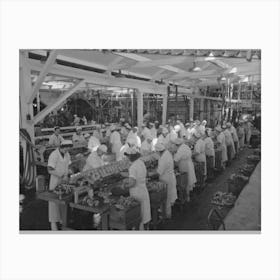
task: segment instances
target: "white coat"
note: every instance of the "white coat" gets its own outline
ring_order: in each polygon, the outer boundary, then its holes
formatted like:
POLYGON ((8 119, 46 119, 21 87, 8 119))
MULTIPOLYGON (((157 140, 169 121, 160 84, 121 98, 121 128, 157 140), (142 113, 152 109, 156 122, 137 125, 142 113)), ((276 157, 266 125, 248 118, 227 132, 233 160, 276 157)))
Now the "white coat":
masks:
POLYGON ((91 136, 88 143, 88 149, 91 151, 96 151, 99 146, 101 145, 99 139, 97 137, 93 136, 91 136))
POLYGON ((82 144, 87 142, 86 141, 83 135, 82 134, 78 135, 75 133, 74 133, 72 137, 73 144, 74 143, 82 144))
MULTIPOLYGON (((62 177, 68 174, 68 168, 71 163, 71 159, 69 153, 66 153, 63 157, 58 148, 52 152, 49 157, 48 162, 48 166, 54 168, 54 170, 55 174, 51 174, 50 178, 49 189, 52 190, 61 183, 62 177)), ((49 222, 61 222, 62 220, 61 206, 53 202, 49 202, 49 222)))
POLYGON ((142 143, 141 148, 141 154, 148 154, 152 152, 152 145, 150 142, 149 144, 146 138, 142 143))
POLYGON ((204 175, 207 175, 206 157, 205 152, 205 143, 202 139, 198 139, 194 147, 194 152, 198 154, 195 155, 195 160, 198 162, 204 162, 205 166, 204 171, 204 175))
POLYGON ((125 154, 129 148, 129 146, 127 143, 121 147, 120 152, 119 160, 122 160, 126 157, 125 154))
POLYGON ((62 136, 60 135, 57 136, 54 134, 50 136, 49 140, 49 144, 50 146, 54 146, 59 147, 62 141, 64 140, 62 136))
POLYGON ((93 151, 88 157, 86 161, 86 165, 84 166, 83 171, 86 171, 91 169, 100 167, 100 166, 104 165, 104 164, 103 160, 99 157, 96 151, 93 151))
POLYGON ((112 146, 112 154, 113 152, 116 156, 116 160, 119 161, 120 159, 120 150, 122 146, 121 139, 119 132, 115 131, 111 134, 110 138, 110 142, 112 146))
POLYGON ((157 173, 158 171, 160 181, 161 181, 167 184, 167 192, 166 211, 167 217, 171 218, 171 205, 175 202, 177 198, 176 179, 174 172, 174 163, 172 155, 168 150, 165 150, 164 152, 158 161, 158 166, 157 173))
POLYGON ((228 130, 230 129, 227 129, 223 132, 225 136, 225 141, 227 146, 231 146, 232 148, 232 152, 231 157, 233 158, 235 155, 235 148, 233 139, 230 131, 228 130))
POLYGON ((175 155, 174 156, 174 161, 177 162, 178 162, 179 170, 181 173, 186 172, 188 173, 188 179, 187 188, 190 192, 192 190, 194 185, 197 181, 195 173, 195 171, 192 159, 192 154, 191 149, 185 144, 181 144, 183 145, 180 145, 175 155))
POLYGON ((146 167, 143 161, 139 159, 137 159, 137 160, 133 162, 129 169, 129 177, 134 179, 137 181, 136 182, 135 186, 129 189, 130 195, 130 196, 135 198, 136 200, 140 202, 141 206, 141 223, 142 225, 148 223, 151 219, 151 215, 150 200, 148 191, 146 185, 146 176, 147 172, 146 167))
POLYGON ((227 161, 228 160, 227 153, 227 148, 225 140, 225 136, 223 132, 222 133, 221 131, 217 137, 217 142, 221 144, 222 156, 222 161, 223 163, 227 161))
POLYGON ((145 139, 150 135, 151 135, 150 131, 151 130, 146 127, 145 126, 141 133, 141 136, 145 137, 143 138, 145 139))
POLYGON ((154 127, 153 126, 150 130, 151 136, 152 134, 153 139, 157 138, 157 129, 154 127))

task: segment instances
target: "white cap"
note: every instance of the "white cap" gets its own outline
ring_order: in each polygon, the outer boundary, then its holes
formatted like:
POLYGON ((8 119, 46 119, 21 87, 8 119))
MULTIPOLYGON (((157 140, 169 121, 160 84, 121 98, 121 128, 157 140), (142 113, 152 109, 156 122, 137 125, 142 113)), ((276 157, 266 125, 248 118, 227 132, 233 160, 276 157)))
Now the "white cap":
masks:
POLYGON ((72 146, 73 144, 74 143, 70 140, 63 140, 60 145, 61 146, 72 146))
POLYGON ((136 146, 134 146, 129 148, 128 148, 125 153, 131 155, 135 154, 140 153, 139 147, 138 149, 136 146))
POLYGON ((90 136, 89 132, 88 134, 87 132, 84 136, 85 138, 89 138, 90 136))
POLYGON ((83 129, 81 127, 77 127, 76 130, 77 131, 81 131, 83 129))
POLYGON ((106 153, 107 153, 108 149, 106 145, 103 144, 99 146, 98 149, 103 152, 106 153))
POLYGON ((162 128, 162 133, 168 133, 168 129, 165 127, 162 128))
POLYGON ((219 132, 221 132, 222 131, 221 126, 217 126, 216 128, 215 126, 215 130, 219 132))
POLYGON ((159 151, 164 151, 165 150, 165 146, 161 143, 156 143, 155 148, 156 151, 161 152, 159 151))
POLYGON ((174 128, 175 131, 177 132, 181 130, 181 129, 180 125, 175 125, 174 128))

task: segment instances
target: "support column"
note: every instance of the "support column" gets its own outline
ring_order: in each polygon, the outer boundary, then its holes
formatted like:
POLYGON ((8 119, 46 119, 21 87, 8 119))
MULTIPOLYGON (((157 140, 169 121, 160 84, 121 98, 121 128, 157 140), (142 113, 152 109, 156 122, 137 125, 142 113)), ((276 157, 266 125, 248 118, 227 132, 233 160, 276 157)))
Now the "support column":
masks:
POLYGON ((211 122, 211 100, 206 100, 207 104, 207 120, 208 126, 211 122))
POLYGON ((204 98, 201 98, 200 101, 200 113, 199 118, 200 116, 200 121, 203 121, 204 117, 204 98))
POLYGON ((194 111, 194 98, 190 98, 189 103, 189 121, 193 121, 194 111))
POLYGON ((137 90, 137 124, 139 129, 141 129, 141 126, 143 122, 143 92, 139 90, 137 90))
POLYGON ((166 94, 164 95, 163 96, 163 100, 162 115, 162 125, 165 125, 166 124, 167 112, 168 95, 166 94))
POLYGON ((26 129, 29 134, 31 138, 32 143, 34 143, 34 126, 32 122, 33 118, 33 103, 28 102, 32 93, 31 73, 31 69, 26 61, 26 55, 24 52, 20 52, 20 58, 19 56, 20 62, 19 76, 20 82, 19 80, 20 89, 19 87, 20 109, 20 128, 22 128, 26 129))

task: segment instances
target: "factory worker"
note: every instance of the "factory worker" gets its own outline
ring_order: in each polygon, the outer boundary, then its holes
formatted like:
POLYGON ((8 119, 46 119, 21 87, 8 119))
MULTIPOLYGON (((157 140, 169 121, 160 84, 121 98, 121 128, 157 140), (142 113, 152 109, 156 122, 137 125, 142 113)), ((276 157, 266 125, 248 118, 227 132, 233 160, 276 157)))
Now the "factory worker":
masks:
POLYGON ((186 140, 190 140, 192 136, 191 129, 191 124, 190 123, 186 123, 185 126, 185 133, 184 137, 186 140))
POLYGON ((129 141, 134 141, 134 145, 140 149, 141 147, 141 140, 139 136, 138 135, 138 129, 137 127, 133 127, 131 131, 129 133, 127 137, 127 142, 129 138, 131 140, 129 141))
POLYGON ((79 126, 80 124, 80 118, 76 115, 78 114, 74 114, 74 121, 73 122, 74 126, 79 126))
POLYGON ((115 154, 116 158, 116 161, 119 161, 121 156, 120 155, 120 150, 122 146, 121 137, 119 132, 121 127, 113 126, 111 130, 112 132, 112 134, 110 136, 110 142, 112 149, 112 153, 115 154))
POLYGON ((195 171, 192 159, 192 152, 188 145, 185 144, 183 139, 179 138, 177 138, 174 142, 177 146, 178 147, 177 151, 174 156, 174 161, 179 164, 178 165, 180 173, 187 173, 187 176, 188 180, 186 184, 187 201, 190 201, 190 191, 192 191, 195 186, 196 181, 197 182, 196 178, 195 171))
POLYGON ((157 138, 157 130, 154 123, 150 123, 151 129, 150 127, 150 132, 153 138, 153 139, 157 138))
POLYGON ((54 134, 50 136, 49 143, 47 143, 51 146, 59 147, 61 143, 62 143, 64 139, 63 138, 60 134, 60 127, 56 126, 54 129, 54 134))
POLYGON ((236 129, 235 128, 229 121, 226 125, 228 129, 232 136, 234 144, 235 152, 237 154, 239 147, 239 141, 236 129))
POLYGON ((142 126, 141 136, 144 141, 147 137, 148 136, 150 135, 150 130, 147 126, 146 123, 143 123, 142 126))
POLYGON ((240 120, 239 123, 237 130, 237 134, 239 139, 239 143, 240 149, 243 149, 244 148, 245 140, 245 131, 244 124, 242 120, 240 120))
POLYGON ((200 124, 201 124, 199 120, 197 120, 192 123, 190 131, 192 136, 193 136, 196 131, 200 131, 200 124))
POLYGON ((128 149, 125 155, 130 159, 131 165, 128 170, 129 174, 128 182, 123 186, 129 189, 130 196, 140 202, 141 208, 141 217, 140 230, 148 229, 148 224, 151 219, 151 211, 149 194, 146 185, 146 180, 147 172, 146 167, 144 163, 140 158, 140 150, 135 146, 128 149))
POLYGON ((92 135, 89 139, 88 144, 88 149, 91 151, 89 152, 96 151, 99 146, 101 145, 100 141, 96 136, 92 135))
POLYGON ((159 121, 156 120, 154 123, 156 131, 157 130, 158 130, 160 126, 159 121))
POLYGON ((86 171, 92 169, 97 168, 104 165, 104 163, 102 157, 103 155, 107 153, 107 146, 105 145, 100 145, 97 149, 96 151, 92 151, 90 155, 88 157, 86 161, 86 163, 84 167, 83 171, 86 171))
POLYGON ((193 135, 196 141, 194 148, 194 154, 193 152, 194 157, 197 162, 203 162, 204 164, 204 176, 208 175, 207 174, 206 158, 205 151, 205 143, 202 139, 202 136, 200 131, 196 130, 193 135))
POLYGON ((77 127, 76 129, 76 133, 73 134, 72 139, 73 143, 76 144, 81 144, 86 143, 86 141, 84 137, 81 132, 82 132, 82 128, 81 127, 77 127))
POLYGON ((158 167, 157 172, 159 175, 159 180, 167 184, 167 190, 166 211, 166 215, 169 220, 172 216, 172 206, 175 202, 177 198, 176 179, 174 172, 174 163, 172 155, 165 147, 162 143, 157 143, 155 147, 156 152, 158 153, 160 157, 158 161, 158 167))
POLYGON ((228 161, 228 165, 233 158, 234 158, 235 154, 235 149, 233 139, 231 134, 229 130, 228 130, 226 125, 223 125, 222 127, 224 135, 225 135, 225 140, 227 148, 227 153, 228 161))
MULTIPOLYGON (((113 125, 109 126, 107 126, 106 131, 106 135, 105 133, 106 137, 110 137, 110 136, 112 132, 113 125)), ((107 125, 109 124, 104 124, 107 125)))
POLYGON ((206 134, 205 133, 207 122, 206 120, 203 120, 200 125, 199 128, 202 135, 206 134))
POLYGON ((166 146, 168 144, 169 140, 170 140, 168 136, 169 132, 167 128, 165 127, 163 127, 161 131, 161 133, 158 138, 157 143, 160 143, 166 146))
POLYGON ((181 131, 181 127, 178 123, 177 126, 176 124, 172 130, 171 128, 170 135, 170 139, 171 141, 175 141, 179 136, 179 134, 181 131))
POLYGON ((130 124, 126 123, 122 126, 121 127, 120 133, 123 138, 127 139, 128 134, 130 130, 132 128, 128 125, 130 124), (128 128, 130 127, 130 129, 128 128))
POLYGON ((82 120, 84 125, 87 125, 87 121, 86 116, 83 116, 82 120))
POLYGON ((141 147, 141 153, 142 155, 146 155, 152 152, 152 144, 153 138, 150 132, 147 136, 146 134, 146 139, 142 142, 141 147))
MULTIPOLYGON (((63 140, 58 148, 53 151, 50 155, 48 161, 47 169, 50 176, 49 190, 54 190, 56 186, 57 186, 64 182, 68 182, 69 165, 71 164, 71 160, 70 156, 68 152, 70 147, 74 146, 73 145, 71 140, 63 140)), ((55 203, 50 201, 49 204, 49 221, 51 224, 51 230, 58 230, 57 223, 62 223, 62 210, 60 204, 55 203)))
POLYGON ((206 158, 207 168, 207 177, 210 179, 212 179, 214 175, 215 160, 215 156, 214 143, 211 137, 211 129, 206 129, 205 132, 205 139, 204 137, 205 149, 206 158))
POLYGON ((221 148, 222 154, 222 167, 224 170, 227 160, 228 160, 227 155, 227 148, 225 138, 225 136, 223 132, 221 127, 220 126, 216 126, 218 127, 215 127, 215 131, 216 137, 218 143, 221 148))
POLYGON ((252 123, 248 120, 245 120, 244 126, 245 132, 245 137, 247 146, 248 145, 250 145, 250 141, 252 132, 252 127, 253 127, 252 123))
POLYGON ((85 141, 88 143, 89 140, 91 135, 89 133, 85 133, 87 134, 84 134, 85 141))
POLYGON ((135 142, 133 138, 128 138, 124 145, 121 147, 120 152, 120 159, 118 160, 124 160, 122 159, 126 158, 125 154, 128 149, 134 146, 135 146, 135 142))

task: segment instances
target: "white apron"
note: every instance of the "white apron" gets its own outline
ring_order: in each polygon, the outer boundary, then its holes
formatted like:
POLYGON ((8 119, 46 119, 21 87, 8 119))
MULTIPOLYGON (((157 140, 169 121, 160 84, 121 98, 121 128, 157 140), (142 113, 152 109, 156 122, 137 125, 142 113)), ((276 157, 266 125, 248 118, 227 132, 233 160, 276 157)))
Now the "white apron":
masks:
POLYGON ((221 145, 222 157, 222 161, 223 163, 227 161, 228 160, 227 155, 227 149, 225 141, 225 137, 223 133, 222 132, 217 136, 217 140, 221 145))
MULTIPOLYGON (((63 158, 58 149, 57 149, 51 153, 49 157, 48 164, 48 166, 53 167, 57 173, 58 176, 54 175, 51 175, 50 178, 49 189, 52 190, 58 185, 60 184, 63 176, 68 174, 68 167, 71 162, 70 157, 71 156, 67 153, 63 158)), ((49 202, 49 222, 60 222, 62 221, 62 217, 61 208, 59 204, 53 202, 49 202)))
POLYGON ((130 196, 135 198, 136 200, 140 202, 141 208, 141 222, 140 229, 143 229, 143 225, 147 223, 151 220, 151 215, 150 200, 148 191, 146 185, 146 173, 147 173, 145 165, 142 160, 139 159, 132 163, 132 164, 129 169, 129 177, 130 177, 136 180, 136 185, 132 188, 129 189, 130 196))
POLYGON ((158 162, 158 172, 160 176, 159 177, 160 181, 161 181, 167 184, 167 191, 166 210, 166 214, 169 219, 171 216, 171 206, 173 205, 177 198, 176 179, 174 172, 174 165, 173 158, 171 154, 168 150, 166 150, 161 157, 158 162))

